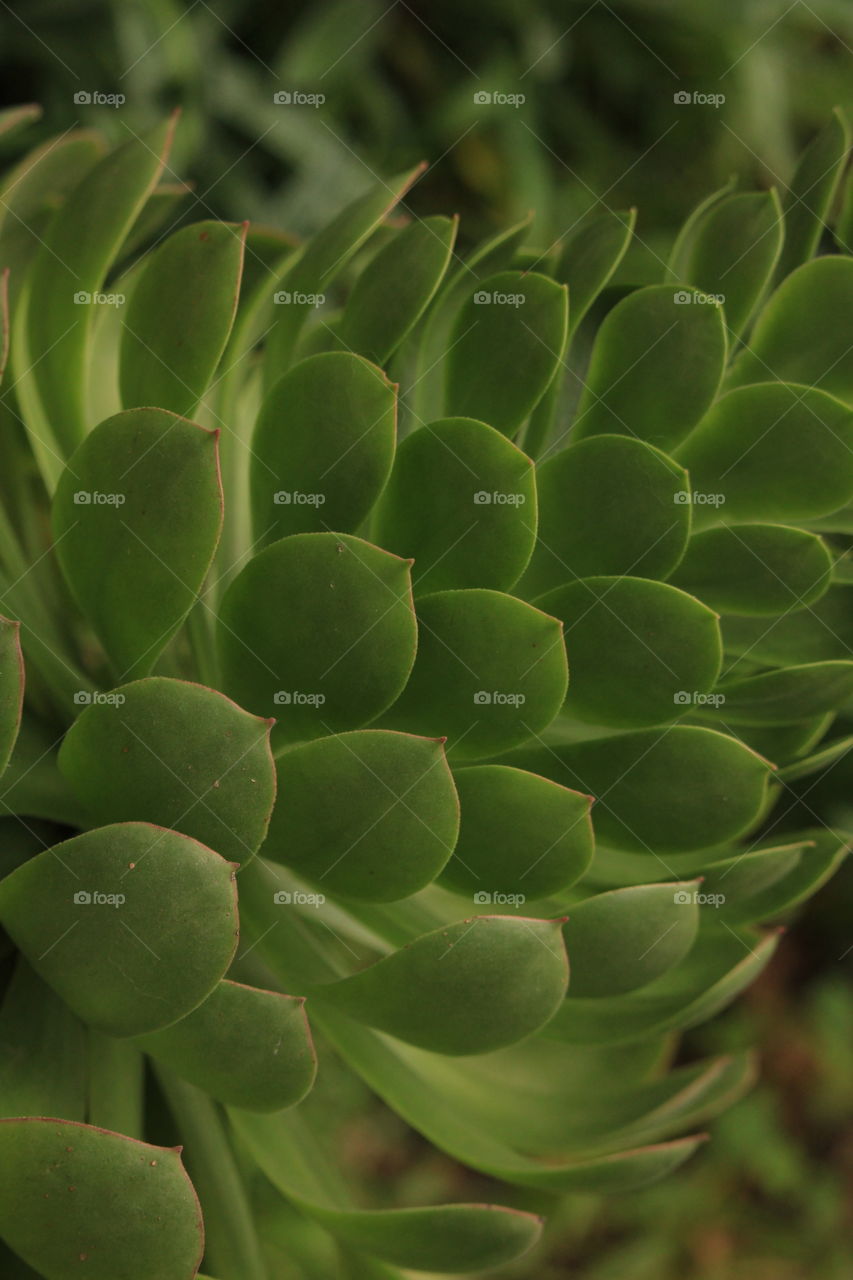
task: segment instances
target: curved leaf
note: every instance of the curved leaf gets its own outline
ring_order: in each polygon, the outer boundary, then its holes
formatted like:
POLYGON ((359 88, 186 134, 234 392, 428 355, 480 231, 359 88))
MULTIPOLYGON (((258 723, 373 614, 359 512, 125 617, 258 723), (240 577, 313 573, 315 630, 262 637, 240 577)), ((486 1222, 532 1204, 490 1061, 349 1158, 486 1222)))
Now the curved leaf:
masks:
POLYGON ((727 720, 734 724, 783 724, 833 711, 853 694, 853 661, 832 661, 792 666, 752 677, 720 683, 719 690, 725 699, 724 712, 727 720))
POLYGON ((52 1114, 79 1121, 86 1119, 88 1074, 87 1065, 87 1031, 70 1010, 39 978, 24 958, 19 955, 0 1010, 0 1116, 52 1114))
POLYGON ((696 595, 713 608, 726 612, 753 616, 774 615, 811 605, 826 592, 832 579, 833 561, 825 542, 815 534, 783 525, 765 524, 717 526, 698 533, 690 541, 683 559, 670 579, 672 584, 696 595))
POLYGON ((850 130, 844 113, 836 107, 828 124, 817 135, 801 156, 785 198, 785 241, 778 272, 779 278, 783 278, 816 252, 844 172, 850 149, 850 130))
POLYGON ((624 212, 607 211, 592 218, 581 226, 571 237, 563 250, 555 271, 555 278, 569 285, 570 303, 569 335, 575 331, 592 304, 610 280, 626 253, 632 237, 636 220, 636 208, 624 212))
POLYGON ((20 727, 23 704, 25 672, 20 642, 20 622, 10 620, 0 616, 0 775, 5 770, 15 745, 20 727))

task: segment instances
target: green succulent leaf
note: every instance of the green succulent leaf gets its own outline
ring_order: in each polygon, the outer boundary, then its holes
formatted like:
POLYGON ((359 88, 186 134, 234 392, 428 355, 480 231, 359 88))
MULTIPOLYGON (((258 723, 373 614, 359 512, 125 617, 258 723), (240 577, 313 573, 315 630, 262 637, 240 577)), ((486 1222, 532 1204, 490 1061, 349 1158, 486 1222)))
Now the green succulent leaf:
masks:
POLYGON ((563 927, 567 948, 572 958, 570 998, 598 998, 625 994, 654 981, 683 959, 695 942, 699 921, 696 894, 700 881, 638 885, 598 894, 571 908, 569 920, 563 927))
POLYGON ((733 366, 727 385, 733 387, 775 379, 817 388, 849 403, 853 402, 853 352, 849 349, 848 318, 853 307, 853 258, 834 255, 817 258, 793 271, 776 290, 760 314, 749 342, 733 366))
POLYGON ((20 623, 0 616, 0 775, 5 770, 15 745, 20 727, 23 705, 25 678, 24 662, 20 642, 20 623))
POLYGON ((237 913, 233 866, 191 838, 144 823, 117 824, 85 832, 30 859, 0 883, 0 921, 36 971, 84 1022, 113 1036, 137 1035, 171 1024, 198 1007, 224 975, 237 945, 237 913))
POLYGON ((447 360, 445 415, 475 418, 512 437, 544 394, 560 366, 568 337, 568 289, 540 274, 506 270, 488 278, 469 291, 450 336, 447 360))
POLYGON ((52 1114, 71 1120, 85 1121, 87 1108, 87 1032, 82 1023, 37 975, 23 957, 19 955, 0 1010, 0 1116, 52 1114))
POLYGON ((564 785, 595 795, 594 824, 597 839, 622 850, 653 855, 685 852, 722 843, 746 831, 762 813, 769 768, 767 762, 738 741, 719 732, 696 726, 674 726, 662 730, 650 729, 553 748, 518 751, 507 762, 541 773, 564 785))
POLYGON ((171 1026, 137 1038, 137 1046, 222 1103, 260 1112, 276 1111, 297 1104, 312 1087, 316 1073, 316 1058, 302 998, 292 997, 225 980, 219 983, 205 1001, 186 1017, 171 1026))
POLYGON ((371 901, 391 901, 408 896, 431 882, 443 868, 455 844, 459 827, 459 802, 441 741, 381 730, 364 730, 324 738, 280 752, 277 761, 280 803, 275 810, 263 855, 285 863, 334 894, 371 901))
POLYGON ((573 884, 587 869, 593 857, 593 837, 590 816, 591 798, 532 773, 500 765, 483 765, 459 769, 454 775, 461 808, 460 834, 454 851, 441 876, 442 885, 472 898, 473 902, 491 902, 495 895, 521 895, 522 901, 548 895, 573 884))
POLYGON ((853 493, 853 409, 823 391, 782 383, 766 382, 730 391, 715 404, 678 452, 678 460, 688 468, 693 486, 694 518, 705 523, 725 518, 726 522, 785 522, 822 516, 849 502, 853 493))
POLYGON ((519 586, 526 596, 535 596, 570 579, 603 575, 632 574, 648 578, 666 578, 681 558, 688 541, 691 518, 688 473, 665 454, 645 443, 620 436, 598 436, 569 446, 537 467, 536 477, 539 507, 538 539, 531 563, 519 586))
POLYGON ((195 601, 216 550, 222 522, 222 493, 218 467, 217 432, 209 432, 163 409, 134 409, 104 420, 79 447, 62 475, 53 504, 53 526, 58 559, 76 600, 99 636, 121 678, 146 674, 195 601))
POLYGON ((571 685, 565 711, 581 720, 617 727, 641 727, 675 720, 715 685, 723 655, 717 615, 698 599, 667 584, 638 578, 608 576, 583 579, 547 593, 535 603, 564 622, 567 649, 571 656, 571 685))
POLYGON ((721 202, 733 193, 737 184, 737 177, 733 174, 725 185, 701 200, 693 209, 681 226, 674 242, 667 265, 665 278, 668 282, 689 278, 686 268, 689 263, 697 237, 709 213, 721 202))
POLYGON ((411 671, 416 649, 416 630, 408 562, 352 536, 329 533, 305 533, 281 539, 257 555, 232 582, 221 603, 218 636, 226 688, 239 703, 261 715, 280 714, 273 738, 281 743, 322 736, 334 731, 356 728, 374 719, 398 697, 411 671))
POLYGON ((692 281, 707 294, 722 297, 725 321, 732 334, 736 335, 742 332, 770 282, 781 251, 784 235, 782 210, 775 189, 765 192, 732 194, 715 203, 704 215, 681 265, 682 278, 692 281))
POLYGON ((421 174, 425 166, 421 165, 386 182, 380 182, 348 206, 317 234, 286 268, 279 279, 278 306, 275 324, 268 338, 264 372, 264 389, 268 391, 289 365, 300 333, 318 297, 374 232, 421 174))
POLYGON ((561 254, 555 272, 555 278, 569 285, 570 305, 569 335, 576 330, 592 304, 608 283, 623 259, 631 241, 636 221, 636 208, 623 212, 607 211, 588 220, 572 235, 561 254))
POLYGON ((311 998, 356 1020, 423 1048, 449 1055, 483 1053, 522 1039, 547 1022, 559 1006, 568 982, 568 966, 560 935, 560 922, 481 915, 429 933, 349 978, 311 988, 311 998))
POLYGON ((421 317, 438 289, 449 265, 457 232, 458 218, 430 217, 414 222, 399 232, 375 256, 359 276, 348 299, 341 324, 340 337, 349 350, 383 366, 421 317))
POLYGON ((502 434, 483 423, 462 417, 435 421, 410 434, 400 445, 390 481, 378 509, 377 535, 382 545, 398 554, 414 557, 413 582, 415 592, 474 587, 508 590, 517 581, 530 558, 536 538, 537 505, 534 469, 530 459, 502 434))
POLYGON ((147 258, 133 292, 123 322, 119 372, 122 403, 127 408, 151 404, 183 416, 190 416, 207 390, 226 345, 234 319, 240 286, 247 225, 211 221, 189 224, 170 236, 147 258))
POLYGON ((12 136, 15 132, 41 117, 43 108, 37 104, 23 104, 3 108, 0 112, 0 133, 6 138, 12 136))
MULTIPOLYGON (((832 876, 849 854, 851 846, 851 837, 824 828, 802 832, 801 843, 789 847, 798 850, 796 858, 790 854, 784 862, 777 856, 776 875, 766 875, 763 884, 755 875, 747 885, 738 879, 742 865, 736 858, 733 865, 715 864, 708 868, 703 891, 722 894, 725 900, 721 908, 721 917, 730 925, 736 926, 778 919, 788 913, 801 902, 815 893, 832 876)), ((771 850, 748 855, 748 859, 758 859, 771 850)))
POLYGON ((628 435, 668 450, 685 437, 713 402, 723 374, 727 350, 725 325, 720 304, 693 289, 665 284, 634 290, 608 313, 598 330, 573 430, 573 440, 601 434, 628 435), (679 377, 670 376, 677 368, 679 377))
POLYGON ((543 730, 557 714, 565 697, 568 675, 561 622, 516 598, 491 590, 461 590, 442 592, 420 598, 417 610, 419 637, 417 657, 408 684, 384 722, 431 737, 446 735, 455 758, 476 759, 508 750, 543 730))
POLYGON ((73 190, 51 227, 31 270, 27 319, 27 353, 33 366, 41 405, 67 454, 73 451, 89 429, 86 404, 89 349, 96 308, 93 298, 101 293, 108 270, 158 178, 169 152, 175 123, 174 117, 145 136, 134 137, 101 159, 73 190))
POLYGON ((0 1234, 9 1246, 47 1280, 76 1280, 83 1272, 89 1280, 191 1280, 196 1275, 203 1249, 203 1229, 198 1201, 176 1150, 154 1146, 102 1129, 56 1119, 24 1118, 0 1120, 0 1234))
POLYGON ((710 528, 698 533, 690 540, 684 557, 669 580, 672 584, 698 596, 710 606, 722 612, 756 616, 777 615, 811 605, 825 593, 832 581, 833 561, 825 542, 816 534, 782 525, 766 524, 734 524, 710 528))
POLYGON ((242 863, 253 856, 264 840, 275 797, 275 769, 269 745, 271 722, 253 716, 213 689, 176 679, 152 677, 120 687, 85 709, 65 737, 59 755, 59 768, 96 825, 137 820, 175 829, 205 844, 228 859, 242 863))
POLYGON ((251 485, 255 534, 259 541, 268 542, 289 534, 333 529, 344 531, 354 530, 369 512, 386 483, 394 457, 396 430, 396 389, 378 368, 356 355, 343 352, 317 354, 297 363, 271 388, 261 408, 252 441, 251 485))
POLYGON ((782 280, 816 252, 846 167, 851 141, 849 124, 843 112, 837 107, 826 126, 817 135, 801 156, 784 200, 785 242, 777 273, 782 280))
POLYGON ((853 694, 853 661, 828 661, 795 666, 750 677, 722 682, 718 689, 725 699, 724 715, 733 724, 783 724, 832 711, 853 694))

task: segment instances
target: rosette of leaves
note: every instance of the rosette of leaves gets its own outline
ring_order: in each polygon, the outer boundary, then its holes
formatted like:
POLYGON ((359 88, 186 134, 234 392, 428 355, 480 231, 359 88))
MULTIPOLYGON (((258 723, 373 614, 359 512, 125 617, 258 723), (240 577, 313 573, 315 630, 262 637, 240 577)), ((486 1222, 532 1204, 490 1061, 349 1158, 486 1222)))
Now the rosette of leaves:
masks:
POLYGON ((279 1274, 372 1276, 487 1270, 529 1249, 555 1196, 634 1189, 677 1168, 704 1138, 704 1125, 750 1083, 749 1055, 687 1063, 674 1058, 678 1033, 722 1009, 764 968, 779 940, 775 923, 827 879, 847 850, 844 832, 785 825, 790 783, 831 766, 850 745, 831 726, 853 694, 848 546, 853 527, 853 366, 846 323, 853 301, 845 121, 837 116, 805 156, 782 209, 776 193, 718 192, 690 217, 655 285, 612 287, 635 216, 602 212, 544 255, 529 248, 525 222, 459 259, 454 219, 387 220, 418 172, 379 184, 298 249, 252 227, 196 222, 171 231, 166 169, 172 123, 109 152, 96 136, 73 131, 22 159, 6 178, 0 239, 7 385, 2 404, 0 747, 3 763, 0 1247, 7 1276, 139 1280, 271 1280, 279 1274), (503 1187, 501 1202, 371 1208, 350 1188, 325 1140, 314 1043, 322 1061, 340 1061, 432 1144, 503 1187))

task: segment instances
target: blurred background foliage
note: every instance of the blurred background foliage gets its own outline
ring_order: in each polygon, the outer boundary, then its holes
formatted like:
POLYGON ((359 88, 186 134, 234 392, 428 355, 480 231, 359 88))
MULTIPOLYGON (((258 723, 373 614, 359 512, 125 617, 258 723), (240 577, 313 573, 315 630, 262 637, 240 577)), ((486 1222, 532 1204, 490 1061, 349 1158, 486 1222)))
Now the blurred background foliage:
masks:
MULTIPOLYGON (((371 182, 427 159, 431 164, 406 203, 417 214, 460 212, 464 246, 534 209, 536 242, 546 247, 599 202, 612 209, 639 206, 639 249, 628 270, 641 276, 643 244, 661 252, 696 202, 729 179, 783 191, 797 154, 838 103, 853 108, 853 4, 848 0, 327 0, 297 0, 276 7, 267 0, 13 0, 0 6, 0 94, 4 104, 37 100, 45 113, 14 146, 31 145, 77 125, 96 127, 115 140, 147 128, 175 105, 185 109, 169 176, 191 182, 182 217, 248 218, 306 235, 371 182), (323 95, 322 105, 276 103, 275 93, 323 95), (120 109, 78 101, 96 92, 126 96, 120 109), (678 93, 725 95, 724 103, 676 103, 678 93), (483 94, 515 96, 517 103, 476 101, 483 94)), ((681 1059, 758 1044, 761 1084, 714 1127, 714 1140, 700 1157, 666 1182, 623 1199, 573 1198, 558 1206, 537 1255, 500 1274, 514 1280, 823 1280, 848 1280, 853 1189, 853 1012, 849 982, 853 945, 849 925, 853 870, 849 863, 794 921, 774 963, 738 1006, 685 1037, 681 1059)), ((315 1118, 371 1201, 380 1205, 491 1197, 489 1182, 453 1164, 380 1106, 348 1072, 325 1070, 315 1118)), ((821 821, 853 830, 853 760, 846 758, 795 794, 789 827, 821 821)), ((333 1275, 337 1265, 303 1219, 282 1219, 279 1198, 269 1200, 282 1244, 276 1272, 288 1280, 294 1240, 310 1274, 333 1275)))

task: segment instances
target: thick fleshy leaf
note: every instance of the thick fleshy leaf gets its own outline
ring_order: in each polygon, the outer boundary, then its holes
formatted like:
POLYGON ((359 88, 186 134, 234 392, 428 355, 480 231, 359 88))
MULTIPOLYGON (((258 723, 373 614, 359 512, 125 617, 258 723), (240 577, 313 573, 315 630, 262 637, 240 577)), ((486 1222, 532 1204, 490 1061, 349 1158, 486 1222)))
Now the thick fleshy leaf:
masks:
POLYGON ((698 234, 711 210, 733 192, 737 184, 737 178, 733 174, 725 185, 701 200, 694 208, 683 223, 676 237, 668 260, 665 279, 671 281, 689 278, 686 271, 698 234))
POLYGON ((25 677, 24 663, 20 642, 20 622, 10 620, 0 616, 0 775, 5 770, 17 739, 22 712, 25 677))
POLYGON ((0 1016, 0 1116, 19 1116, 48 1114, 81 1121, 86 1118, 87 1098, 87 1031, 69 1009, 37 975, 22 956, 18 956, 14 973, 4 996, 0 1016))
POLYGON ((784 666, 807 662, 848 659, 853 648, 853 588, 846 585, 834 585, 810 608, 782 615, 774 620, 736 616, 722 618, 724 647, 727 652, 745 655, 748 662, 774 666, 784 666))
POLYGON ((237 944, 237 915, 233 865, 190 838, 146 823, 122 823, 83 833, 31 859, 0 883, 0 920, 41 978, 47 982, 78 1016, 95 1028, 116 1036, 138 1035, 173 1023, 199 1006, 225 974, 237 944))
MULTIPOLYGON (((778 919, 802 901, 812 896, 832 876, 849 854, 851 846, 850 837, 824 828, 820 828, 801 833, 806 845, 794 845, 800 852, 796 858, 790 858, 783 874, 767 878, 763 884, 753 882, 746 893, 737 882, 733 887, 731 882, 741 870, 741 865, 736 859, 732 871, 719 863, 707 869, 705 890, 723 894, 726 900, 721 908, 721 916, 729 924, 739 925, 778 919)), ((748 856, 755 859, 761 856, 759 852, 748 856)))
POLYGON ((167 641, 184 619, 203 583, 217 545, 222 521, 222 497, 217 448, 217 435, 162 409, 136 409, 115 415, 101 423, 78 448, 60 480, 53 506, 53 526, 58 558, 76 600, 100 638, 121 678, 147 674, 167 641))
POLYGON ((723 612, 757 616, 778 614, 811 605, 825 593, 832 579, 832 558, 825 543, 816 534, 782 525, 746 524, 721 526, 697 533, 690 541, 683 559, 670 579, 671 583, 696 595, 710 606, 723 612))
POLYGON ((413 581, 415 592, 471 587, 507 590, 516 582, 530 558, 536 537, 537 507, 534 469, 530 459, 498 431, 473 419, 452 418, 435 421, 412 433, 402 443, 378 511, 377 538, 388 550, 414 558, 413 581))
POLYGON ((418 1208, 375 1210, 355 1210, 333 1203, 305 1152, 304 1132, 289 1115, 265 1120, 231 1110, 230 1120, 239 1136, 270 1181, 286 1196, 341 1240, 387 1262, 420 1271, 461 1273, 497 1266, 518 1256, 533 1244, 540 1233, 540 1221, 532 1215, 492 1205, 453 1204, 418 1208))
POLYGON ((597 215, 586 222, 572 235, 562 252, 555 271, 555 278, 569 285, 570 301, 569 334, 575 331, 592 304, 611 278, 624 257, 630 243, 636 221, 636 208, 624 212, 608 212, 597 215))
POLYGON ((446 736, 457 758, 477 759, 507 750, 543 730, 558 712, 565 697, 568 676, 561 622, 516 598, 489 590, 458 590, 421 597, 417 610, 419 633, 417 657, 408 684, 386 718, 386 724, 430 736, 446 736))
POLYGON ((285 863, 330 892, 369 901, 391 901, 408 896, 431 882, 443 868, 456 842, 459 825, 459 805, 453 780, 446 762, 442 741, 380 730, 365 730, 324 738, 283 751, 277 758, 280 801, 274 812, 263 855, 285 863))
POLYGON ((571 908, 571 915, 563 930, 572 965, 570 998, 604 997, 624 994, 652 982, 682 960, 695 942, 699 921, 696 894, 700 881, 632 886, 596 895, 571 908))
POLYGON ((101 291, 109 267, 158 178, 170 148, 175 121, 174 117, 145 136, 134 137, 107 155, 75 187, 51 228, 33 265, 29 286, 27 355, 33 366, 42 407, 68 454, 80 443, 89 427, 86 416, 87 362, 92 327, 97 307, 92 299, 101 291))
POLYGON ((12 106, 4 108, 0 112, 0 134, 4 135, 4 140, 28 124, 40 118, 42 114, 42 109, 40 105, 33 103, 12 106))
POLYGON ((261 715, 275 714, 279 719, 273 736, 284 743, 358 727, 376 717, 398 697, 411 671, 416 649, 416 631, 408 562, 352 536, 310 532, 279 540, 255 557, 232 582, 223 599, 220 614, 219 641, 226 686, 239 703, 261 715))
POLYGON ((447 416, 473 417, 512 437, 545 392, 560 366, 568 333, 568 289, 535 272, 508 271, 496 274, 470 288, 466 301, 461 308, 449 339, 445 409, 447 416))
POLYGON ((348 299, 339 333, 347 349, 379 364, 384 364, 418 321, 440 285, 450 261, 459 220, 442 217, 430 217, 413 222, 396 234, 376 255, 360 274, 348 299))
POLYGON ((140 820, 175 829, 203 843, 230 860, 243 863, 254 854, 264 839, 275 797, 275 770, 269 744, 271 722, 251 715, 213 689, 175 679, 152 677, 120 687, 82 712, 66 736, 59 753, 59 767, 95 824, 140 820))
POLYGON ((396 428, 396 389, 379 369, 355 354, 336 352, 318 354, 296 364, 270 389, 259 414, 252 442, 251 484, 255 536, 265 542, 290 534, 331 529, 347 532, 356 528, 366 516, 387 481, 394 456, 396 428))
POLYGON ((591 798, 532 773, 500 765, 484 765, 460 769, 454 774, 461 807, 460 833, 455 850, 441 877, 442 885, 470 897, 475 904, 500 905, 509 894, 515 896, 512 905, 549 894, 571 885, 586 871, 593 857, 593 840, 590 813, 591 798))
POLYGON ((815 716, 834 710, 853 694, 853 661, 830 661, 795 666, 742 679, 722 682, 718 692, 725 698, 724 715, 732 724, 782 724, 815 716))
POLYGON ((734 335, 742 331, 772 278, 783 242, 783 225, 782 210, 775 189, 769 191, 732 194, 714 204, 703 217, 682 266, 682 278, 689 280, 707 294, 722 297, 725 322, 734 335))
POLYGON ((152 249, 152 243, 159 233, 166 234, 179 222, 178 210, 180 203, 192 196, 192 184, 179 181, 163 181, 156 186, 143 206, 121 247, 119 258, 127 261, 145 251, 152 249))
POLYGON ((794 271, 778 288, 760 314, 749 343, 734 364, 727 385, 733 387, 776 379, 818 388, 849 403, 853 400, 853 353, 849 345, 848 319, 853 307, 853 259, 839 254, 817 258, 794 271))
POLYGON ((363 245, 421 174, 425 166, 421 165, 388 181, 379 183, 349 205, 318 233, 287 266, 278 281, 277 291, 282 297, 281 305, 276 307, 275 325, 268 338, 264 366, 264 388, 267 392, 290 364, 297 340, 317 298, 342 270, 359 248, 363 245))
POLYGON ((683 439, 712 403, 723 373, 727 348, 722 309, 716 301, 694 289, 665 284, 649 286, 632 292, 607 314, 597 334, 573 431, 574 440, 603 433, 633 436, 667 450, 683 439))
POLYGON ((850 129, 844 113, 836 107, 829 122, 816 136, 801 157, 784 199, 785 219, 784 245, 777 275, 782 279, 816 253, 844 172, 850 149, 850 129))
POLYGON ((181 1163, 179 1151, 146 1144, 103 1129, 56 1119, 25 1118, 0 1120, 0 1233, 9 1246, 48 1280, 76 1280, 84 1273, 88 1280, 193 1280, 203 1251, 203 1226, 197 1197, 181 1163))
POLYGON ((678 451, 678 460, 688 468, 693 486, 694 519, 702 522, 791 521, 822 516, 847 503, 853 495, 853 409, 821 391, 782 383, 766 382, 733 390, 718 401, 678 451))
POLYGON ((712 846, 733 838, 751 826, 762 812, 769 769, 766 761, 739 742, 711 729, 678 725, 662 730, 645 730, 548 749, 521 750, 507 762, 537 771, 563 784, 595 795, 594 824, 597 838, 617 848, 638 853, 678 853, 712 846))
POLYGON ((853 736, 833 740, 820 750, 792 761, 780 769, 777 776, 781 782, 788 783, 820 772, 832 765, 853 748, 853 736))
POLYGON ((547 593, 535 603, 564 622, 567 652, 571 655, 571 683, 565 711, 582 720, 619 727, 639 727, 673 721, 704 699, 714 685, 720 669, 722 650, 717 615, 698 599, 666 584, 640 578, 605 577, 586 578, 547 593))
POLYGON ((400 1039, 438 1053, 454 1055, 481 1053, 518 1041, 548 1021, 562 1001, 568 980, 568 967, 560 933, 560 922, 496 916, 479 916, 430 933, 349 978, 311 988, 311 998, 400 1039))
POLYGON ((235 314, 240 285, 247 225, 210 221, 190 224, 173 233, 145 260, 123 320, 119 375, 123 407, 154 405, 184 416, 192 415, 210 383, 226 345, 235 314))
POLYGON ((316 1071, 316 1057, 302 999, 225 980, 219 983, 208 998, 188 1016, 169 1027, 137 1038, 136 1045, 221 1102, 255 1111, 274 1111, 297 1104, 312 1087, 316 1071))
POLYGON ((666 577, 679 561, 687 544, 691 517, 687 471, 651 445, 620 436, 601 436, 574 444, 538 466, 536 476, 539 506, 538 540, 530 565, 520 584, 525 595, 532 596, 582 576, 632 574, 648 578, 666 577))

